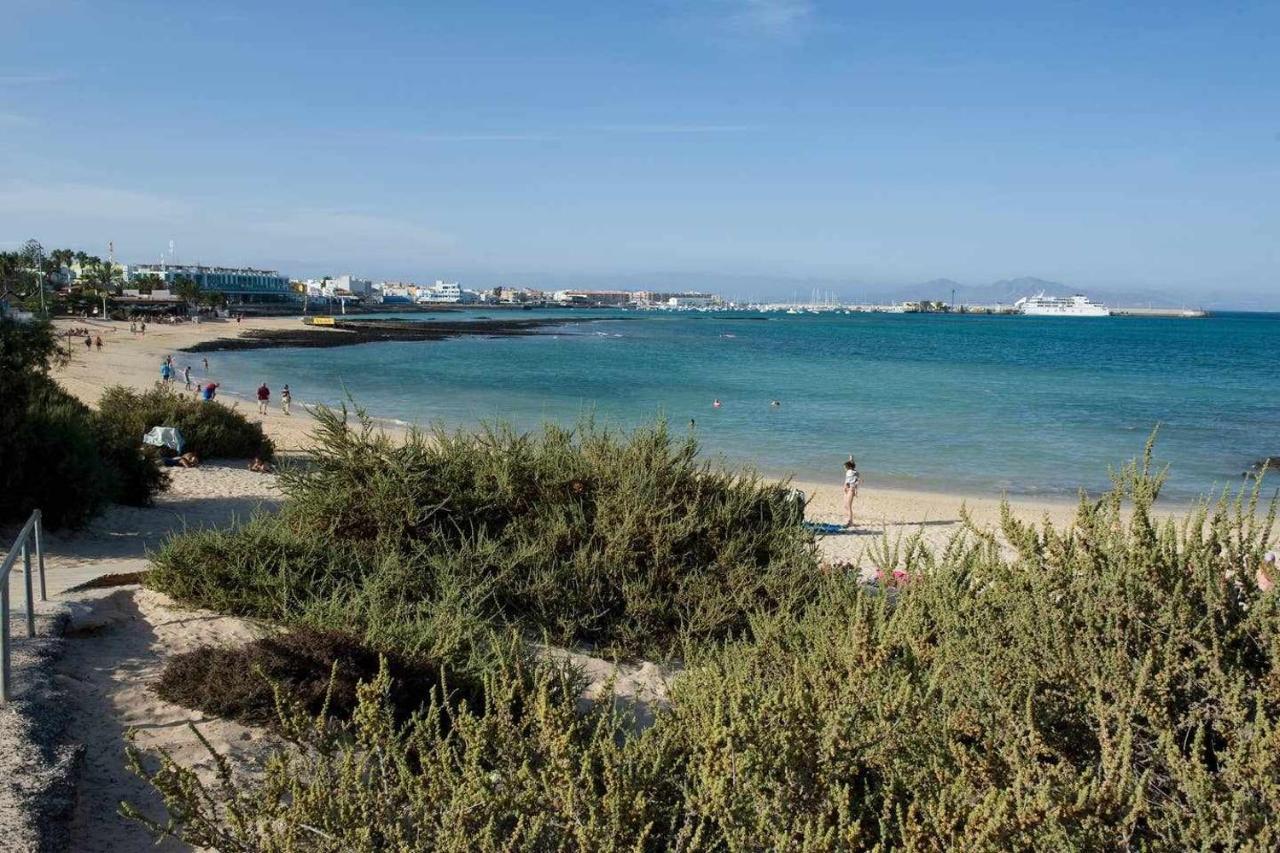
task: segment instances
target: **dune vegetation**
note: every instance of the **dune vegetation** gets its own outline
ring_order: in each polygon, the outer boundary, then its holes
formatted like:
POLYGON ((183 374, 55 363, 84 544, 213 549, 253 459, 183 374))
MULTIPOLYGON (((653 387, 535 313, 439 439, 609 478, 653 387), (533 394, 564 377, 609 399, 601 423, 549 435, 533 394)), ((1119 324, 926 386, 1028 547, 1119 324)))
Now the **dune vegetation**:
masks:
POLYGON ((686 641, 724 638, 745 632, 754 613, 796 613, 814 597, 820 581, 812 538, 798 525, 801 509, 784 487, 750 474, 733 474, 699 460, 693 440, 674 441, 663 424, 625 434, 586 422, 573 431, 549 425, 537 436, 498 426, 477 432, 415 432, 401 442, 374 430, 367 418, 349 428, 345 411, 318 410, 316 446, 306 464, 284 467, 279 480, 285 499, 280 513, 259 515, 239 530, 198 532, 175 538, 155 555, 149 584, 189 604, 287 622, 343 620, 417 653, 441 641, 440 620, 474 626, 511 625, 534 637, 631 656, 669 656, 686 641))
POLYGON ((50 375, 51 368, 66 357, 48 321, 24 321, 0 315, 0 523, 22 521, 38 507, 48 527, 80 527, 112 502, 146 506, 167 484, 167 477, 157 466, 155 457, 141 446, 141 432, 127 436, 62 389, 50 375))
POLYGON ((1259 508, 1257 491, 1202 504, 1181 521, 1153 519, 1162 479, 1145 458, 1117 473, 1110 494, 1082 502, 1070 527, 1025 523, 1006 509, 1000 530, 967 529, 935 553, 919 541, 883 542, 870 555, 881 571, 905 571, 908 582, 887 589, 822 569, 783 488, 701 463, 691 442, 675 443, 661 426, 623 435, 592 427, 526 436, 503 430, 412 437, 401 446, 330 413, 323 419, 314 464, 286 473, 284 510, 235 532, 185 533, 158 554, 148 583, 190 603, 292 623, 356 630, 371 647, 438 664, 442 682, 423 690, 419 711, 406 720, 391 664, 359 688, 351 715, 317 726, 313 710, 280 692, 281 725, 295 745, 274 755, 261 781, 232 783, 228 764, 218 764, 225 784, 211 788, 167 757, 147 775, 169 805, 169 821, 134 814, 160 832, 220 850, 560 849, 737 850, 1276 849, 1280 838, 1280 603, 1254 581, 1275 520, 1275 505, 1259 508), (666 703, 643 728, 610 701, 580 708, 576 675, 564 663, 530 656, 527 641, 542 637, 627 654, 682 659, 666 703), (450 670, 466 674, 466 691, 448 688, 450 670))
POLYGON ((181 394, 160 382, 147 390, 141 392, 119 385, 106 388, 97 404, 98 416, 117 434, 139 437, 152 427, 160 425, 178 428, 183 436, 185 448, 204 458, 254 458, 271 459, 274 451, 273 443, 264 433, 261 423, 251 421, 233 405, 228 406, 216 401, 202 401, 189 394, 181 394))

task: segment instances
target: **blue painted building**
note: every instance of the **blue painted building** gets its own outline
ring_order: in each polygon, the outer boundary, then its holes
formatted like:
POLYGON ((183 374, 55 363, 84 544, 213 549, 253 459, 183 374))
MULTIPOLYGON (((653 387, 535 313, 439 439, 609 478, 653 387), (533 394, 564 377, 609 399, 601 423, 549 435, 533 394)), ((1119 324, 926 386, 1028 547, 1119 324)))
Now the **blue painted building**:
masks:
POLYGON ((220 292, 226 295, 228 303, 235 304, 280 302, 296 300, 298 296, 291 287, 290 279, 276 271, 194 265, 141 264, 128 267, 127 277, 131 281, 141 277, 152 277, 162 279, 171 290, 180 279, 189 278, 198 284, 202 290, 220 292))

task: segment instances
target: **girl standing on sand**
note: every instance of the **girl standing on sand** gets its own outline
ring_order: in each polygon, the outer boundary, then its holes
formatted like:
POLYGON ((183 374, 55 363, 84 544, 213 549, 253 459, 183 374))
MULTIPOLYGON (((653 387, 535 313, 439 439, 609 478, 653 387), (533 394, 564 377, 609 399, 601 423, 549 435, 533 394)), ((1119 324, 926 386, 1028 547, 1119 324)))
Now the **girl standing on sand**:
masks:
POLYGON ((856 496, 860 478, 854 458, 851 454, 844 464, 845 469, 844 490, 844 505, 846 516, 845 528, 854 528, 852 511, 853 501, 856 496))
POLYGON ((292 400, 291 392, 288 384, 285 384, 281 394, 281 401, 283 414, 290 415, 290 408, 292 400))

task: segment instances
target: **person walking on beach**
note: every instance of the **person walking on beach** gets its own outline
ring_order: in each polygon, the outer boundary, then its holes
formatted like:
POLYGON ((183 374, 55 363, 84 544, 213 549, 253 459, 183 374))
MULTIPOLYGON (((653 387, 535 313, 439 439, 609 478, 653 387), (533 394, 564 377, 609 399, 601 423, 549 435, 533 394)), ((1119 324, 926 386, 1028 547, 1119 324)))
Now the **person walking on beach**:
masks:
POLYGON ((858 486, 860 478, 854 458, 851 454, 844 464, 845 471, 844 486, 844 505, 846 517, 845 528, 853 528, 854 524, 852 511, 853 501, 857 494, 858 486))
POLYGON ((191 367, 189 364, 184 367, 184 373, 183 371, 185 386, 185 390, 192 390, 191 373, 191 367))
POLYGON ((267 384, 264 382, 257 390, 257 395, 259 414, 266 415, 270 394, 267 384))
POLYGON ((290 415, 290 408, 292 400, 291 392, 288 384, 284 384, 281 394, 281 400, 282 410, 284 415, 290 415))
POLYGON ((92 350, 92 338, 86 334, 84 342, 87 350, 92 350))
POLYGON ((207 375, 209 368, 209 363, 207 357, 203 357, 203 369, 207 375))
POLYGON ((160 373, 162 381, 167 383, 170 380, 171 370, 167 361, 164 362, 162 362, 160 373))
POLYGON ((101 352, 103 348, 103 343, 102 339, 99 334, 95 339, 95 345, 98 351, 101 352))

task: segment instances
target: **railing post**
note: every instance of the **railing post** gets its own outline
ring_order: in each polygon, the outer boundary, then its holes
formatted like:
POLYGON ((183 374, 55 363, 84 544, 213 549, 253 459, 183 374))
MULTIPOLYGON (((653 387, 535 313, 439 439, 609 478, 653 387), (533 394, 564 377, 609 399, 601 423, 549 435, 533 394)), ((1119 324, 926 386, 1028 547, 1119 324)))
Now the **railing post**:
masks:
POLYGON ((40 587, 40 600, 44 603, 47 599, 43 545, 42 515, 39 509, 34 511, 35 517, 34 531, 36 556, 40 587))
POLYGON ((35 637, 35 628, 32 569, 31 556, 28 543, 24 542, 22 546, 22 555, 24 566, 26 617, 29 638, 35 637))
POLYGON ((10 638, 9 634, 10 594, 8 577, 0 583, 0 702, 7 703, 10 698, 10 638))

